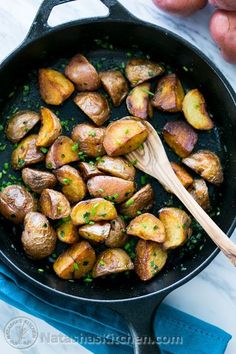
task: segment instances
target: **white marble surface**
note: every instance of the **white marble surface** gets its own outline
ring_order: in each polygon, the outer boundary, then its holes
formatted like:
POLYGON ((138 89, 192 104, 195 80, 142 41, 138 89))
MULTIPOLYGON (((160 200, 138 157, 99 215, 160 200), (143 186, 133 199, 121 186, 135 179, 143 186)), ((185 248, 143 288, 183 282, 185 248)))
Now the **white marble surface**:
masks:
MULTIPOLYGON (((221 253, 204 271, 188 283, 175 291, 166 298, 165 302, 222 328, 233 335, 226 351, 227 354, 235 354, 236 348, 236 271, 221 253)), ((171 30, 184 37, 207 54, 222 71, 236 91, 236 67, 224 62, 219 53, 208 32, 208 21, 213 10, 210 6, 186 20, 174 18, 162 13, 154 7, 151 0, 121 0, 119 1, 137 16, 145 20, 155 23, 171 30)), ((21 43, 25 36, 39 5, 42 0, 0 0, 0 60, 2 60, 21 43)), ((77 18, 97 15, 105 15, 107 11, 103 5, 97 0, 80 0, 73 3, 63 5, 54 10, 49 22, 51 26, 77 18)), ((70 354, 89 352, 77 344, 48 344, 37 342, 32 348, 28 349, 26 353, 33 354, 41 353, 50 354, 56 352, 60 354, 66 352, 70 354)), ((5 342, 2 330, 6 323, 15 316, 24 315, 24 313, 0 301, 0 335, 1 353, 13 354, 21 351, 12 348, 5 342)), ((54 334, 58 332, 39 319, 33 318, 40 332, 49 332, 54 334)), ((236 241, 236 232, 232 238, 236 241)))

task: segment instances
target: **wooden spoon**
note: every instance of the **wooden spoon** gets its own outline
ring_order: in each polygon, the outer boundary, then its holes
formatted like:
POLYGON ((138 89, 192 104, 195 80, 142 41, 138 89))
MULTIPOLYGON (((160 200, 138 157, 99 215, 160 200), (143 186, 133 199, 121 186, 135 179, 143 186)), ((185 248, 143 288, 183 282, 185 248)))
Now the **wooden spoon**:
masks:
POLYGON ((144 123, 149 131, 149 135, 143 147, 136 150, 126 155, 129 160, 132 161, 137 160, 135 167, 157 179, 160 183, 166 187, 174 194, 175 194, 190 212, 214 242, 236 267, 236 246, 200 206, 193 198, 183 186, 177 177, 172 168, 167 156, 163 145, 156 131, 151 124, 145 121, 144 123))

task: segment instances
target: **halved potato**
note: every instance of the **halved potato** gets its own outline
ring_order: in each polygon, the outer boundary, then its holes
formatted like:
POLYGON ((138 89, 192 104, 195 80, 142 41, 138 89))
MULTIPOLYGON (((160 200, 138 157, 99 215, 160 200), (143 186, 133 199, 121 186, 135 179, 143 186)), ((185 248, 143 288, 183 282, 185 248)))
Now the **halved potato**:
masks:
POLYGON ((34 192, 38 193, 42 193, 43 190, 47 188, 52 188, 56 185, 57 181, 55 176, 51 173, 34 169, 28 168, 24 168, 22 171, 22 178, 25 184, 34 192))
POLYGON ((110 223, 105 221, 101 221, 96 223, 89 225, 91 224, 87 224, 80 227, 78 231, 79 233, 79 235, 88 240, 95 243, 104 243, 104 241, 108 238, 111 227, 110 223))
POLYGON ((53 265, 53 269, 58 276, 63 279, 80 279, 85 275, 93 268, 96 258, 95 251, 87 241, 80 241, 82 242, 76 243, 71 246, 57 258, 53 265))
POLYGON ((136 246, 136 250, 135 267, 134 266, 135 271, 141 280, 145 281, 149 280, 162 270, 167 260, 167 253, 158 243, 151 241, 139 240, 136 246))
POLYGON ((117 156, 126 154, 138 148, 146 139, 148 135, 147 129, 141 121, 135 120, 131 118, 127 117, 127 119, 118 120, 109 124, 106 130, 103 145, 106 151, 109 156, 117 156))
POLYGON ((106 220, 112 220, 116 218, 117 216, 117 212, 114 206, 111 202, 106 200, 102 198, 95 198, 77 203, 72 209, 71 213, 71 217, 73 224, 78 225, 88 224, 92 222, 94 222, 106 220))
POLYGON ((110 222, 111 228, 108 236, 105 241, 105 245, 108 247, 114 248, 117 247, 123 247, 126 242, 128 238, 128 236, 126 233, 126 226, 123 220, 118 216, 118 217, 110 222))
POLYGON ((171 112, 177 112, 182 111, 182 105, 184 97, 184 91, 181 83, 176 74, 169 74, 160 79, 158 83, 157 89, 152 101, 153 106, 161 110, 171 112))
POLYGON ((54 220, 64 218, 69 216, 71 211, 69 202, 68 201, 65 196, 61 193, 52 189, 44 189, 42 193, 40 199, 40 206, 42 213, 48 217, 49 218, 54 220))
POLYGON ((192 169, 202 177, 209 182, 214 184, 217 185, 221 184, 223 181, 223 173, 221 163, 219 157, 214 153, 208 150, 200 150, 195 153, 192 154, 186 158, 185 158, 181 161, 187 166, 192 169))
POLYGON ((191 235, 192 231, 190 227, 191 223, 191 219, 186 213, 186 212, 180 209, 172 207, 167 207, 159 210, 159 217, 161 221, 164 225, 166 233, 166 238, 163 244, 164 249, 173 249, 180 246, 184 244, 188 237, 191 235))
POLYGON ((65 243, 69 244, 73 244, 79 241, 79 236, 77 228, 72 222, 71 220, 66 220, 60 224, 56 230, 57 236, 59 240, 65 243))
POLYGON ((46 167, 49 169, 55 169, 67 164, 74 162, 79 160, 78 151, 74 149, 75 143, 69 137, 65 136, 59 136, 57 139, 50 148, 46 156, 46 167))
POLYGON ((209 196, 208 189, 208 188, 205 181, 202 179, 194 179, 193 184, 189 187, 188 191, 197 202, 204 210, 208 211, 211 209, 209 196))
POLYGON ((127 108, 129 112, 132 116, 138 117, 142 119, 147 119, 148 117, 152 117, 153 113, 152 111, 152 107, 149 100, 149 94, 151 87, 152 86, 148 83, 144 83, 135 87, 129 94, 126 100, 127 108))
POLYGON ((107 174, 127 180, 131 180, 132 181, 134 180, 136 171, 133 165, 129 163, 129 161, 122 157, 111 157, 106 155, 97 161, 96 165, 99 170, 107 174))
POLYGON ((44 68, 39 70, 39 80, 40 94, 43 100, 48 104, 55 105, 59 105, 65 101, 74 91, 74 85, 61 73, 53 69, 44 68))
POLYGON ((163 223, 158 218, 153 215, 149 213, 145 213, 143 214, 138 216, 130 222, 130 223, 127 228, 127 234, 139 237, 145 240, 151 240, 160 243, 164 242, 166 238, 165 229, 163 223))
POLYGON ((114 106, 119 106, 128 94, 128 86, 127 82, 125 78, 121 72, 116 70, 110 70, 105 72, 101 72, 100 75, 101 81, 105 89, 111 98, 112 101, 114 106))
POLYGON ((189 124, 193 126, 196 129, 203 130, 207 130, 212 129, 214 125, 206 109, 206 105, 205 100, 201 93, 200 93, 198 89, 194 89, 189 91, 184 98, 183 103, 183 112, 185 117, 189 124))
POLYGON ((125 69, 126 75, 131 84, 131 86, 137 86, 137 85, 146 81, 154 78, 158 76, 164 72, 164 68, 158 64, 147 59, 131 59, 127 64, 125 69))
POLYGON ((87 181, 89 179, 96 176, 103 175, 103 173, 99 170, 97 168, 95 164, 94 163, 80 162, 78 166, 79 166, 79 169, 82 175, 83 179, 87 181))
POLYGON ((61 124, 59 119, 52 111, 45 107, 41 107, 40 111, 41 115, 41 126, 36 143, 37 146, 42 147, 47 147, 51 145, 59 136, 61 133, 62 129, 61 124))
POLYGON ((178 156, 183 157, 189 156, 198 140, 198 136, 197 134, 191 126, 187 123, 183 121, 171 121, 167 123, 166 123, 163 129, 163 136, 166 142, 178 156))
POLYGON ((193 179, 191 175, 179 164, 174 162, 171 162, 172 169, 173 169, 176 175, 184 187, 187 188, 193 183, 193 179))
POLYGON ((25 111, 20 111, 14 114, 7 122, 5 132, 7 137, 11 142, 16 143, 20 141, 39 121, 41 116, 37 113, 32 111, 27 110, 25 111))
POLYGON ((132 270, 134 267, 133 263, 128 255, 123 249, 119 248, 116 248, 112 249, 108 249, 103 252, 99 255, 98 256, 97 260, 93 268, 92 275, 95 278, 102 276, 118 273, 130 270, 132 270))
POLYGON ((83 123, 75 126, 72 132, 71 137, 74 142, 78 143, 79 147, 79 151, 83 152, 88 156, 92 157, 96 157, 101 156, 105 154, 105 149, 104 151, 103 143, 105 132, 105 128, 99 127, 99 128, 87 123, 83 123))

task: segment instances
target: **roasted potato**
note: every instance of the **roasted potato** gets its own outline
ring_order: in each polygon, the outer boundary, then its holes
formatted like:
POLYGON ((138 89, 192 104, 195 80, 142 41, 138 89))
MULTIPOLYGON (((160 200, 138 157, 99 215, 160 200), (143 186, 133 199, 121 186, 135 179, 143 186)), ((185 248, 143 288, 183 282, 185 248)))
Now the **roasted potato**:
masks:
POLYGON ((186 213, 186 212, 180 209, 171 207, 167 207, 159 210, 159 217, 165 228, 166 234, 166 238, 163 244, 164 249, 173 249, 182 245, 183 245, 192 232, 190 227, 191 223, 191 219, 186 213))
POLYGON ((187 188, 193 183, 193 179, 191 175, 179 164, 174 162, 171 162, 172 169, 173 169, 176 175, 184 187, 187 188))
POLYGON ((95 164, 94 163, 80 162, 78 166, 79 166, 79 169, 82 175, 83 179, 87 181, 89 179, 96 176, 103 175, 103 173, 99 170, 97 168, 95 164))
POLYGON ((59 136, 61 133, 62 129, 61 124, 59 119, 52 111, 45 107, 41 107, 40 111, 41 115, 41 127, 39 133, 38 132, 38 137, 36 141, 36 146, 43 147, 47 147, 51 145, 59 136))
POLYGON ((69 220, 64 221, 60 224, 56 230, 57 236, 59 240, 65 243, 69 244, 73 244, 79 241, 79 236, 77 228, 75 225, 74 226, 72 222, 69 218, 69 220))
POLYGON ((136 236, 145 240, 151 240, 160 243, 164 242, 166 238, 165 229, 163 224, 158 218, 153 215, 149 213, 145 213, 138 216, 130 222, 127 228, 127 234, 130 235, 136 236))
POLYGON ((182 111, 182 105, 184 97, 184 91, 181 83, 176 74, 169 74, 160 79, 157 86, 157 89, 152 101, 152 105, 157 108, 164 111, 173 112, 178 112, 182 111))
POLYGON ((111 248, 106 250, 99 255, 95 264, 93 268, 92 275, 95 278, 106 275, 123 272, 125 271, 132 270, 134 267, 133 263, 128 255, 123 249, 119 248, 115 248, 113 249, 111 248))
POLYGON ((146 139, 148 135, 147 129, 142 122, 132 119, 122 119, 116 121, 109 124, 106 130, 103 145, 106 151, 109 156, 117 156, 126 154, 131 152, 138 148, 146 139))
POLYGON ((126 242, 128 238, 128 236, 126 233, 126 226, 123 220, 118 216, 118 217, 110 222, 111 228, 108 236, 105 241, 105 245, 108 247, 114 248, 119 247, 123 247, 126 242))
POLYGON ((12 153, 11 162, 13 169, 17 170, 21 169, 26 166, 37 163, 43 161, 45 156, 44 155, 36 145, 37 138, 38 136, 34 134, 28 136, 23 139, 12 153))
POLYGON ((105 90, 106 90, 109 95, 110 96, 114 106, 116 107, 120 105, 128 94, 128 85, 126 80, 122 73, 119 71, 113 70, 109 70, 111 71, 101 72, 100 75, 101 81, 105 90))
POLYGON ((68 78, 73 82, 74 82, 78 91, 94 91, 98 89, 100 85, 100 79, 98 74, 96 70, 92 64, 82 55, 81 54, 77 54, 72 58, 68 64, 65 69, 65 73, 68 78))
POLYGON ((206 150, 200 150, 195 153, 192 154, 186 158, 185 158, 181 161, 187 166, 192 169, 197 173, 201 175, 201 177, 208 181, 209 182, 214 184, 217 185, 221 184, 223 181, 223 173, 221 163, 219 157, 214 153, 210 151, 206 150))
POLYGON ((53 69, 44 68, 39 70, 39 82, 40 94, 43 100, 48 104, 55 105, 59 105, 65 101, 74 91, 74 85, 61 73, 53 69))
POLYGON ((117 212, 114 206, 111 202, 106 200, 102 198, 95 198, 77 203, 73 208, 71 213, 71 217, 73 224, 77 225, 90 224, 94 222, 106 220, 112 220, 116 218, 117 216, 117 212))
POLYGON ((183 112, 186 119, 190 125, 199 130, 207 130, 212 129, 214 125, 206 109, 206 105, 205 100, 201 93, 200 93, 198 89, 193 89, 188 92, 185 96, 183 102, 183 112))
POLYGON ((189 156, 198 140, 198 136, 197 134, 189 124, 183 121, 171 121, 167 123, 166 123, 163 129, 163 136, 166 142, 170 147, 178 156, 183 157, 189 156))
POLYGON ((33 197, 23 186, 15 185, 11 185, 4 188, 0 193, 0 213, 7 219, 17 224, 21 223, 24 219, 26 214, 32 211, 37 211, 37 202, 33 197))
POLYGON ((80 201, 85 197, 87 190, 86 185, 79 173, 75 168, 68 165, 65 165, 58 169, 54 172, 59 182, 62 186, 62 192, 71 203, 75 203, 80 201))
POLYGON ((54 220, 64 218, 69 216, 71 211, 69 202, 68 201, 65 196, 61 193, 52 189, 44 189, 40 197, 40 206, 42 213, 48 217, 49 218, 54 220))
POLYGON ((105 154, 105 149, 104 151, 103 143, 105 132, 105 128, 100 127, 100 128, 94 126, 90 124, 84 123, 75 126, 72 132, 71 136, 73 141, 79 144, 79 151, 83 152, 88 156, 92 157, 96 157, 101 156, 105 154))
POLYGON ((135 271, 141 280, 145 281, 149 280, 162 270, 167 260, 167 253, 158 243, 151 241, 139 240, 136 246, 136 255, 134 267, 135 271))
POLYGON ((158 64, 151 61, 147 59, 131 59, 127 64, 125 70, 126 76, 131 84, 131 86, 136 86, 144 82, 154 78, 158 76, 164 72, 164 68, 158 64))
POLYGON ((30 212, 25 216, 24 223, 24 230, 22 234, 21 239, 23 246, 24 250, 28 257, 32 259, 37 260, 47 257, 52 254, 55 248, 56 244, 57 237, 55 232, 49 223, 48 219, 42 214, 38 212, 30 212))
POLYGON ((131 115, 142 119, 146 119, 153 116, 153 113, 151 104, 149 100, 149 94, 151 87, 152 86, 148 83, 144 83, 139 85, 132 89, 132 90, 129 94, 126 100, 127 109, 131 115))
POLYGON ((56 185, 57 181, 55 177, 52 173, 47 172, 29 168, 24 168, 22 171, 22 178, 25 184, 34 192, 38 193, 42 193, 43 190, 47 188, 52 188, 56 185))
POLYGON ((76 243, 71 246, 57 258, 53 265, 53 269, 58 276, 63 279, 80 279, 90 271, 95 263, 96 259, 95 251, 87 241, 80 241, 82 242, 76 243))
POLYGON ((79 231, 79 235, 93 243, 104 243, 104 241, 108 238, 111 227, 110 223, 105 221, 101 221, 96 223, 89 225, 91 224, 87 224, 80 227, 78 231, 79 231))
POLYGON ((57 139, 50 148, 46 156, 46 167, 49 169, 56 169, 62 166, 79 160, 78 152, 77 147, 75 150, 75 143, 69 137, 65 136, 59 136, 57 139))
POLYGON ((133 165, 129 163, 129 161, 122 157, 111 157, 106 155, 97 161, 96 165, 98 169, 106 174, 125 179, 125 180, 129 180, 133 181, 134 180, 136 171, 133 165))
POLYGON ((162 10, 171 14, 179 16, 189 16, 193 14, 197 11, 201 9, 206 6, 207 2, 207 0, 190 0, 192 1, 186 0, 153 0, 154 4, 160 8, 162 10))
POLYGON ((32 111, 27 110, 25 111, 20 111, 14 114, 7 122, 5 132, 7 137, 11 142, 16 143, 20 141, 39 121, 41 116, 37 113, 32 111))
POLYGON ((194 179, 193 183, 192 184, 188 189, 189 192, 192 196, 197 202, 204 210, 208 211, 211 209, 209 196, 208 192, 208 188, 205 181, 202 179, 194 179))

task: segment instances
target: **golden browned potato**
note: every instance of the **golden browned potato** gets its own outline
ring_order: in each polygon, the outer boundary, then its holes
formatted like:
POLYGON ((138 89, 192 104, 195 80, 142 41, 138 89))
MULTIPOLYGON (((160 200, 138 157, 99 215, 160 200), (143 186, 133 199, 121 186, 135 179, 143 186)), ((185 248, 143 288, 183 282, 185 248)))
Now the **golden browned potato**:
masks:
POLYGON ((0 193, 0 213, 7 219, 17 224, 21 223, 24 219, 26 214, 32 211, 37 211, 37 202, 33 197, 23 186, 15 185, 11 185, 4 188, 0 193))
POLYGON ((39 70, 39 80, 40 94, 43 100, 48 104, 55 105, 59 105, 65 101, 74 91, 74 85, 61 73, 53 69, 44 68, 39 70))
POLYGON ((47 257, 52 254, 55 248, 56 244, 57 237, 55 232, 49 223, 48 219, 42 214, 38 212, 28 212, 24 220, 24 230, 22 234, 21 239, 23 246, 24 250, 28 257, 32 259, 37 260, 47 257))
POLYGON ((114 248, 119 247, 123 247, 126 242, 128 238, 128 236, 126 233, 126 226, 123 220, 118 216, 116 219, 112 220, 110 224, 111 226, 110 232, 108 236, 105 241, 105 245, 108 247, 114 248))
POLYGON ((55 177, 52 173, 47 172, 29 168, 24 168, 22 171, 22 178, 25 184, 34 192, 38 193, 42 193, 43 190, 47 188, 52 188, 56 185, 57 181, 55 177))
POLYGON ((79 231, 79 235, 93 243, 104 243, 104 241, 108 238, 111 227, 110 223, 105 221, 101 221, 93 224, 87 224, 80 227, 78 231, 79 231))
POLYGON ((135 183, 132 181, 125 180, 121 178, 110 176, 97 176, 90 179, 87 183, 88 190, 91 196, 96 197, 100 197, 105 198, 117 203, 120 203, 127 199, 134 194, 135 190, 135 183))
POLYGON ((62 192, 71 203, 75 203, 80 201, 81 200, 85 197, 87 190, 86 185, 79 173, 75 168, 68 165, 65 165, 58 169, 54 172, 59 182, 62 186, 62 192))
POLYGON ((72 132, 71 136, 73 141, 79 144, 79 151, 83 152, 88 156, 92 157, 96 157, 101 156, 105 154, 105 149, 104 151, 103 143, 105 132, 105 128, 99 127, 99 128, 87 123, 83 123, 75 126, 72 132))
POLYGON ((138 148, 146 139, 148 135, 147 129, 142 122, 132 119, 122 119, 116 121, 109 124, 105 132, 105 136, 104 138, 103 145, 106 151, 109 156, 117 156, 126 154, 131 152, 138 148))
POLYGON ((126 76, 130 82, 132 87, 133 86, 137 86, 137 85, 146 81, 154 78, 158 76, 164 72, 164 68, 158 64, 151 61, 147 59, 131 59, 127 64, 125 71, 126 72, 126 76))
POLYGON ((82 55, 81 54, 77 54, 72 58, 68 64, 65 69, 65 73, 68 78, 73 82, 74 82, 78 91, 94 91, 98 89, 100 85, 100 79, 98 74, 96 70, 92 64, 82 55))
POLYGON ((97 125, 99 126, 103 125, 105 121, 109 119, 110 113, 110 108, 107 100, 101 93, 95 92, 86 92, 82 93, 79 93, 74 99, 75 104, 97 125))
POLYGON ((61 223, 56 230, 57 236, 59 240, 65 243, 69 244, 73 244, 79 241, 79 236, 78 231, 75 225, 74 226, 71 220, 66 220, 61 223))
POLYGON ((126 180, 130 180, 132 181, 134 180, 136 171, 133 165, 129 163, 129 161, 122 157, 111 157, 106 155, 97 161, 96 165, 99 170, 107 174, 109 174, 113 176, 122 178, 126 180))
POLYGON ((149 280, 162 270, 167 260, 167 253, 158 243, 151 241, 139 240, 136 246, 136 250, 135 267, 134 266, 135 271, 141 280, 145 281, 149 280))
POLYGON ((12 153, 11 162, 13 169, 17 170, 21 169, 26 166, 40 162, 44 160, 44 153, 40 151, 39 147, 36 146, 37 136, 38 138, 38 136, 34 134, 26 137, 21 141, 17 147, 12 153))
POLYGON ((62 129, 61 124, 59 119, 52 111, 45 107, 41 107, 40 111, 41 115, 41 127, 39 133, 38 132, 38 137, 36 141, 36 146, 43 147, 47 147, 51 145, 59 136, 61 133, 62 129))
POLYGON ((120 209, 120 213, 126 216, 130 217, 134 217, 138 215, 141 211, 147 211, 152 207, 154 200, 154 192, 151 185, 149 183, 138 191, 130 198, 125 202, 121 204, 120 209))
POLYGON ((181 83, 176 74, 169 74, 160 79, 158 83, 157 89, 152 101, 153 106, 161 110, 171 112, 177 112, 182 111, 182 105, 184 97, 184 91, 181 83))
POLYGON ((132 116, 138 117, 142 119, 147 119, 148 117, 152 117, 153 113, 152 111, 152 107, 149 100, 149 94, 151 87, 152 86, 148 83, 144 83, 135 87, 129 94, 126 100, 127 108, 129 112, 132 116))
POLYGON ((171 162, 172 169, 173 169, 176 175, 184 187, 187 188, 193 183, 193 179, 191 175, 179 164, 174 162, 171 162))
POLYGON ((208 192, 208 188, 205 181, 202 179, 194 179, 193 184, 189 187, 188 191, 197 202, 204 210, 208 211, 211 209, 209 196, 208 192))
POLYGON ((50 148, 46 156, 46 167, 49 169, 55 169, 72 162, 78 161, 79 159, 77 146, 75 146, 75 143, 71 139, 66 136, 59 136, 57 139, 50 148))
POLYGON ((95 198, 77 203, 73 208, 71 213, 71 217, 73 224, 78 225, 88 224, 92 222, 94 222, 106 220, 112 220, 116 218, 117 216, 117 212, 114 206, 111 202, 106 200, 102 198, 95 198))
POLYGON ((180 209, 172 207, 167 207, 159 210, 159 217, 164 225, 166 233, 166 239, 163 244, 164 249, 173 249, 182 245, 186 242, 187 238, 191 235, 192 232, 190 227, 191 223, 191 219, 186 213, 186 212, 180 209))
POLYGON ((40 206, 42 213, 51 219, 55 220, 58 219, 64 218, 69 216, 71 211, 69 202, 63 194, 57 191, 50 189, 44 189, 42 193, 40 199, 40 206))
POLYGON ((39 121, 41 116, 37 113, 32 111, 27 110, 25 111, 20 111, 15 114, 7 121, 6 128, 5 132, 7 137, 11 142, 16 143, 20 141, 39 121))
POLYGON ((195 89, 190 91, 189 91, 184 98, 183 103, 183 109, 184 115, 189 124, 193 126, 196 129, 203 130, 207 130, 212 129, 214 125, 206 109, 206 105, 205 100, 201 93, 197 90, 199 89, 195 89))
POLYGON ((111 249, 113 248, 106 250, 99 255, 95 264, 93 268, 92 275, 95 278, 111 274, 118 273, 130 270, 132 270, 134 267, 133 263, 128 255, 123 249, 119 248, 117 248, 111 249))
POLYGON ((125 78, 121 72, 116 70, 108 70, 110 71, 102 72, 100 74, 101 81, 102 83, 104 88, 110 96, 114 106, 116 107, 120 105, 128 94, 128 86, 127 82, 125 78))
POLYGON ((161 243, 165 241, 166 237, 165 230, 163 223, 158 218, 153 215, 149 213, 145 213, 143 214, 138 216, 130 222, 130 223, 127 228, 127 234, 139 237, 145 240, 150 240, 161 243))
POLYGON ((186 158, 181 161, 187 166, 192 169, 202 177, 209 182, 214 184, 217 185, 221 184, 223 181, 223 173, 221 163, 219 157, 214 153, 210 151, 206 150, 200 150, 195 153, 192 154, 186 158))
POLYGON ((171 122, 166 123, 163 129, 163 136, 166 142, 177 155, 181 157, 184 157, 189 156, 198 140, 198 136, 197 134, 189 124, 183 121, 169 121, 171 122))
POLYGON ((96 176, 103 175, 103 173, 99 170, 97 168, 95 164, 94 163, 80 162, 79 165, 78 165, 83 178, 84 179, 87 181, 89 179, 96 176))
POLYGON ((92 268, 96 260, 95 251, 87 241, 82 241, 72 245, 57 258, 53 265, 53 269, 58 276, 63 279, 79 279, 88 273, 92 268))

